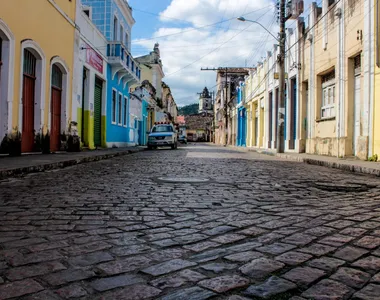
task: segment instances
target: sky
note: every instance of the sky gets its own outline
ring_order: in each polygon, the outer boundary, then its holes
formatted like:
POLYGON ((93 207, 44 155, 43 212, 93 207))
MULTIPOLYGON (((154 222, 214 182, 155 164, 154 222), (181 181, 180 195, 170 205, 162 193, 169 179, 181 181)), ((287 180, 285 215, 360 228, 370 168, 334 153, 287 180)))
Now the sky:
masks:
POLYGON ((278 27, 274 2, 265 0, 129 0, 136 23, 132 30, 132 53, 135 57, 147 54, 153 49, 155 42, 159 43, 160 50, 165 76, 163 80, 170 86, 175 100, 179 107, 198 102, 198 93, 206 86, 211 90, 215 90, 216 80, 216 71, 201 71, 200 68, 231 67, 253 67, 271 50, 276 42, 266 31, 256 24, 248 22, 241 22, 235 19, 241 15, 248 19, 258 21, 277 37, 278 27))

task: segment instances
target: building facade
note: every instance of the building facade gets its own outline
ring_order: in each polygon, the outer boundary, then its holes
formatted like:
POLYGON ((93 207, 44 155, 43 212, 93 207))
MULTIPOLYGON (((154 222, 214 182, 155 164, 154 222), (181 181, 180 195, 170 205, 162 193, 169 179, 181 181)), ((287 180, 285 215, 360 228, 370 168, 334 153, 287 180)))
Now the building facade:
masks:
POLYGON ((134 136, 135 128, 130 115, 130 86, 140 83, 141 74, 139 66, 130 53, 131 45, 131 31, 135 21, 132 15, 132 9, 126 0, 107 0, 103 1, 91 0, 82 0, 83 9, 87 9, 89 17, 98 29, 107 39, 107 65, 106 69, 107 77, 106 94, 105 119, 101 124, 101 131, 100 135, 104 137, 106 147, 121 147, 135 144, 135 138, 134 136))
POLYGON ((74 57, 75 16, 76 6, 76 0, 70 1, 63 0, 31 1, 24 0, 20 1, 5 0, 1 2, 0 19, 0 59, 1 63, 0 72, 0 134, 2 138, 7 134, 17 133, 21 138, 21 152, 27 152, 40 151, 39 136, 48 134, 50 138, 50 151, 58 151, 61 147, 61 139, 64 133, 68 132, 72 120, 72 103, 71 99, 74 57), (30 13, 37 10, 38 14, 30 13))
POLYGON ((134 126, 134 139, 136 145, 146 145, 147 141, 147 131, 151 128, 148 128, 148 111, 150 96, 149 91, 143 86, 135 88, 135 89, 131 95, 131 117, 133 118, 134 126))
POLYGON ((365 56, 363 39, 364 11, 364 0, 357 1, 353 4, 343 0, 337 4, 331 1, 323 0, 321 9, 312 4, 309 27, 314 29, 308 34, 312 50, 304 55, 310 55, 310 78, 312 83, 309 94, 309 116, 310 124, 306 148, 307 153, 340 157, 349 156, 355 156, 365 160, 368 156, 370 129, 369 123, 370 97, 369 93, 364 93, 364 88, 369 86, 369 77, 364 75, 364 67, 365 56), (330 15, 321 21, 317 20, 326 14, 330 15))
POLYGON ((77 28, 75 46, 75 59, 73 89, 73 114, 78 123, 78 132, 83 146, 90 149, 94 149, 98 147, 106 147, 106 141, 107 75, 107 68, 108 64, 107 51, 108 41, 91 20, 92 15, 88 6, 83 6, 79 0, 77 6, 76 18, 77 28))
POLYGON ((210 93, 206 86, 200 94, 199 101, 199 108, 198 112, 201 113, 213 114, 213 93, 210 93))
MULTIPOLYGON (((299 17, 287 31, 285 63, 285 86, 284 95, 279 95, 279 72, 277 60, 279 49, 278 44, 266 55, 265 59, 257 64, 256 68, 251 70, 238 91, 244 86, 245 96, 238 95, 237 110, 223 105, 224 92, 222 74, 217 76, 218 90, 215 110, 220 132, 224 130, 223 126, 224 108, 231 112, 231 129, 235 131, 234 118, 238 114, 237 145, 266 149, 275 151, 277 147, 278 122, 279 114, 284 116, 284 151, 342 157, 353 156, 364 160, 380 151, 379 132, 376 117, 380 110, 377 102, 379 79, 378 75, 380 51, 376 38, 378 21, 377 14, 372 14, 370 2, 366 0, 360 0, 352 3, 347 0, 337 1, 323 0, 320 8, 315 2, 310 5, 309 14, 305 18, 299 17), (280 96, 285 97, 285 107, 279 111, 278 107, 280 96), (246 136, 245 144, 241 139, 246 136)), ((224 85, 229 87, 229 79, 224 85)))
POLYGON ((162 82, 161 87, 162 85, 162 104, 164 112, 167 114, 169 121, 175 122, 176 119, 178 114, 178 109, 170 88, 165 82, 162 82))

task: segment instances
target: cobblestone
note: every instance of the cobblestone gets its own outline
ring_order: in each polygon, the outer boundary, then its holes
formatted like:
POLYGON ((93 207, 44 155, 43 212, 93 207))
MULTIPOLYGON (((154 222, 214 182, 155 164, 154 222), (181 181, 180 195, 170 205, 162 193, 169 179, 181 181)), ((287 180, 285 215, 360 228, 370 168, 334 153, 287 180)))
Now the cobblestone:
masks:
POLYGON ((242 266, 240 269, 242 273, 252 278, 256 279, 260 279, 264 278, 273 272, 278 270, 284 267, 285 266, 284 264, 277 261, 265 258, 258 258, 247 264, 242 266))
MULTIPOLYGON (((82 297, 87 295, 87 293, 85 289, 81 286, 78 284, 70 284, 55 291, 55 293, 59 295, 61 297, 66 299, 73 298, 77 298, 82 297)), ((49 299, 51 298, 46 298, 49 299)))
POLYGON ((318 269, 307 267, 298 267, 291 270, 283 275, 284 278, 293 282, 300 286, 304 286, 305 287, 309 285, 317 280, 321 277, 325 275, 325 272, 318 269))
POLYGON ((309 266, 317 268, 328 271, 332 271, 345 264, 345 261, 339 259, 328 257, 323 257, 315 259, 314 259, 310 261, 307 263, 309 266))
POLYGON ((142 270, 142 272, 155 276, 161 275, 180 270, 189 267, 194 266, 197 264, 192 262, 184 260, 178 259, 174 259, 157 265, 154 265, 148 268, 142 270))
POLYGON ((282 254, 276 257, 275 259, 279 261, 293 266, 298 265, 312 258, 312 256, 308 254, 298 252, 294 251, 290 251, 282 254))
POLYGON ((97 291, 101 291, 101 292, 119 287, 122 287, 139 283, 144 283, 145 281, 144 279, 138 276, 130 274, 124 274, 126 275, 122 275, 104 278, 96 280, 92 282, 91 283, 91 287, 95 289, 97 291))
POLYGON ((287 161, 273 157, 198 144, 190 144, 175 151, 146 151, 131 155, 74 167, 0 182, 1 195, 0 200, 0 299, 14 298, 22 300, 75 298, 88 299, 228 299, 235 300, 253 297, 301 300, 306 299, 369 299, 379 286, 380 260, 380 189, 377 178, 287 161), (341 185, 355 182, 371 185, 369 191, 330 191, 313 187, 318 178, 341 185), (159 183, 154 179, 162 174, 170 174, 174 177, 190 177, 211 178, 210 182, 202 184, 180 183, 159 183))
POLYGON ((334 280, 339 281, 343 283, 348 286, 355 288, 360 288, 370 280, 371 276, 370 274, 351 268, 341 267, 343 268, 339 268, 337 272, 333 274, 330 278, 334 280))
POLYGON ((368 253, 368 251, 364 249, 358 248, 356 247, 348 246, 339 250, 333 254, 333 256, 341 259, 349 261, 353 261, 364 255, 364 254, 368 253))
POLYGON ((243 287, 249 284, 249 280, 243 277, 235 275, 224 275, 226 276, 221 276, 199 282, 199 285, 203 287, 207 288, 215 292, 220 293, 226 292, 230 290, 243 287))
POLYGON ((207 278, 206 276, 195 271, 189 270, 184 270, 180 272, 175 274, 163 277, 161 277, 150 282, 151 285, 160 289, 173 288, 181 286, 189 282, 195 283, 199 281, 203 280, 207 278))
POLYGON ((347 299, 353 294, 353 290, 345 285, 329 279, 324 279, 304 292, 300 295, 308 299, 322 300, 329 299, 333 300, 334 299, 347 299))
POLYGON ((28 294, 36 293, 37 292, 43 290, 43 288, 39 283, 34 280, 30 279, 25 279, 27 280, 23 280, 10 283, 7 283, 0 286, 0 299, 7 299, 22 296, 28 294))
POLYGON ((367 300, 375 300, 379 299, 380 291, 380 285, 373 284, 369 284, 361 290, 354 294, 354 299, 367 300))
POLYGON ((268 298, 297 288, 297 286, 293 283, 287 280, 273 276, 269 278, 268 278, 265 282, 259 285, 252 285, 243 293, 250 296, 254 296, 262 298, 268 298))
POLYGON ((216 294, 208 290, 198 287, 191 287, 189 288, 180 290, 173 293, 171 293, 161 298, 163 300, 176 300, 180 299, 193 300, 203 300, 208 299, 216 295, 216 294))

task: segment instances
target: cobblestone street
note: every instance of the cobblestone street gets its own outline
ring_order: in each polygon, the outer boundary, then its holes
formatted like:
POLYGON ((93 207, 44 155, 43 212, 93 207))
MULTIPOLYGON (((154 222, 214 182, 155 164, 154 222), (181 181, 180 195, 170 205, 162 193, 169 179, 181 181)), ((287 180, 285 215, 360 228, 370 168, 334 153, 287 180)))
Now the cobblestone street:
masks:
POLYGON ((380 184, 379 178, 282 160, 274 157, 199 144, 172 150, 145 151, 130 155, 7 180, 0 182, 0 299, 153 299, 176 300, 228 299, 232 300, 255 299, 380 299, 380 184), (211 179, 203 182, 168 182, 159 177, 169 177, 181 181, 189 177, 195 179, 211 179))

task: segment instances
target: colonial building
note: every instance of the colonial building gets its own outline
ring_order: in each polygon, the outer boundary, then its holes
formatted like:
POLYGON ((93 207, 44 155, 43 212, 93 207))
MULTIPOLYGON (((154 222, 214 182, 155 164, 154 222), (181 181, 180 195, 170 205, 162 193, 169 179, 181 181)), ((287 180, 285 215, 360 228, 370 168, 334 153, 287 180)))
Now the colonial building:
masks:
POLYGON ((88 6, 83 6, 79 0, 77 6, 76 18, 77 28, 74 53, 75 57, 73 91, 73 115, 78 123, 78 131, 83 146, 92 149, 99 147, 106 147, 106 119, 107 89, 107 66, 108 62, 107 51, 108 41, 92 21, 92 9, 88 6))
POLYGON ((162 81, 164 77, 163 67, 162 62, 160 56, 159 44, 156 43, 152 51, 147 55, 136 57, 136 61, 140 63, 141 73, 141 80, 148 80, 152 84, 156 91, 156 98, 158 102, 162 102, 162 81))
POLYGON ((16 2, 12 0, 2 0, 0 13, 0 134, 1 138, 10 133, 13 138, 21 138, 21 152, 41 151, 40 136, 50 134, 50 151, 56 151, 61 149, 61 137, 64 132, 68 132, 72 118, 72 85, 74 58, 75 15, 76 5, 76 0, 35 1, 21 0, 16 2))
POLYGON ((101 122, 100 131, 97 131, 97 135, 102 137, 106 147, 120 147, 134 144, 135 140, 134 136, 135 126, 134 119, 130 117, 129 104, 130 98, 129 89, 131 86, 139 83, 141 76, 139 65, 134 59, 130 53, 131 45, 131 31, 135 21, 132 15, 132 9, 126 0, 106 0, 100 2, 96 0, 82 0, 83 9, 88 11, 86 13, 99 30, 100 30, 107 40, 107 77, 106 96, 107 102, 104 107, 106 116, 105 120, 101 122))
POLYGON ((199 96, 199 108, 198 112, 200 113, 213 114, 213 93, 210 93, 206 86, 202 92, 199 96))
POLYGON ((309 41, 311 49, 308 54, 305 50, 304 55, 310 56, 310 67, 308 101, 308 118, 309 123, 308 136, 306 143, 306 153, 336 156, 356 156, 362 159, 367 158, 370 132, 369 113, 371 100, 370 94, 366 92, 372 79, 368 76, 364 76, 364 71, 369 67, 363 64, 369 52, 363 51, 367 46, 363 41, 363 31, 365 19, 363 11, 364 5, 364 0, 360 0, 353 3, 343 0, 337 4, 333 1, 323 0, 321 9, 312 3, 311 7, 309 29, 306 37, 309 41))
POLYGON ((236 145, 237 114, 236 109, 237 102, 236 95, 237 91, 236 89, 240 81, 244 81, 244 76, 248 75, 249 69, 235 68, 222 68, 217 71, 217 90, 214 107, 215 127, 215 143, 221 145, 236 145))
POLYGON ((178 110, 177 105, 173 97, 170 87, 164 82, 162 82, 162 103, 164 112, 167 114, 169 121, 171 121, 175 122, 176 119, 178 114, 178 110))

